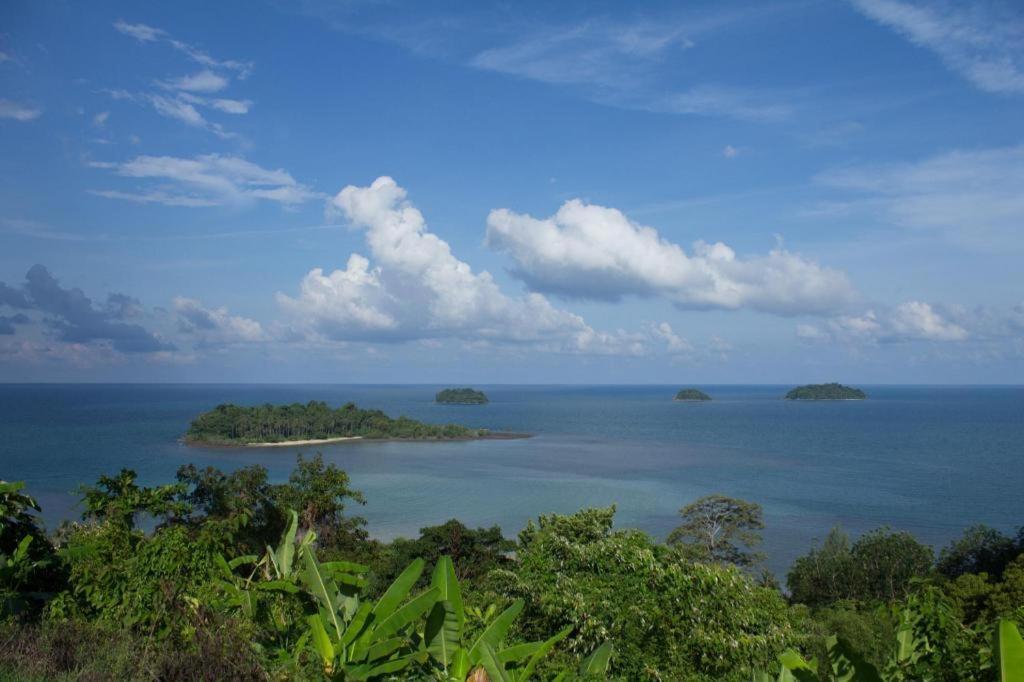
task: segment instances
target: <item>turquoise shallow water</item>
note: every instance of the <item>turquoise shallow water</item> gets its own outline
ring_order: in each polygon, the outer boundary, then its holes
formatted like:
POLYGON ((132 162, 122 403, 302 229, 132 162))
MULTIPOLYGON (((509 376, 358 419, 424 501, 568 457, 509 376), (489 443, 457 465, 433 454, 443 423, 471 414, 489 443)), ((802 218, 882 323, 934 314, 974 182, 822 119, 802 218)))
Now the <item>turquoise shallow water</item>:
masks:
POLYGON ((297 449, 220 450, 186 447, 177 441, 193 416, 221 402, 254 403, 323 400, 336 405, 349 401, 431 422, 449 422, 536 434, 524 440, 435 443, 362 442, 320 446, 325 457, 348 471, 369 502, 361 511, 374 535, 385 538, 415 533, 418 527, 456 517, 475 525, 500 524, 509 535, 538 513, 571 512, 585 506, 618 504, 618 525, 637 527, 661 537, 673 527, 677 508, 701 495, 715 491, 760 502, 766 510, 765 548, 771 569, 780 572, 838 522, 853 533, 884 524, 911 531, 930 543, 945 544, 969 524, 983 522, 1008 531, 1024 523, 1024 387, 866 386, 870 401, 799 403, 779 400, 789 386, 698 386, 716 398, 712 403, 676 403, 670 400, 679 386, 480 386, 492 400, 487 406, 440 406, 431 402, 438 386, 246 385, 0 385, 0 479, 25 480, 43 504, 48 524, 76 515, 74 487, 125 466, 136 469, 144 482, 169 482, 180 464, 191 462, 228 469, 253 463, 266 465, 275 479, 287 477, 297 449))

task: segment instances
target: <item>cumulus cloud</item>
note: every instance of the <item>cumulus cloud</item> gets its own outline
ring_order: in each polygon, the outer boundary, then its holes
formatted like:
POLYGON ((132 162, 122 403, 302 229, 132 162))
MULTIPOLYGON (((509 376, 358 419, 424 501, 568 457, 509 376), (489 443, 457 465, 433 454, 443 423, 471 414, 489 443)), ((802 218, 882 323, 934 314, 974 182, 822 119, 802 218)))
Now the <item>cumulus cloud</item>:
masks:
POLYGON ((204 307, 200 301, 183 297, 176 297, 173 301, 173 308, 178 320, 179 330, 183 333, 198 337, 204 345, 219 345, 256 342, 265 340, 266 336, 260 322, 240 316, 232 316, 225 307, 212 309, 204 307))
POLYGON ((684 309, 749 309, 785 315, 834 313, 855 299, 855 292, 844 274, 824 267, 779 247, 762 256, 740 258, 727 244, 697 241, 690 255, 683 248, 662 238, 655 229, 634 223, 618 210, 570 199, 550 218, 538 219, 506 209, 493 210, 488 217, 487 244, 507 254, 517 263, 514 273, 536 291, 585 298, 615 300, 627 295, 662 296, 684 309))
POLYGON ((676 334, 671 325, 665 321, 659 324, 651 325, 650 330, 652 336, 665 342, 667 351, 671 354, 684 354, 694 352, 694 347, 687 339, 676 334))
MULTIPOLYGON (((159 338, 139 324, 124 322, 126 318, 135 317, 139 306, 136 300, 122 294, 111 294, 105 304, 97 305, 78 288, 64 288, 43 265, 36 264, 27 273, 25 282, 18 290, 0 283, 0 295, 3 303, 27 310, 36 310, 44 315, 44 322, 58 341, 74 344, 107 343, 113 350, 125 353, 149 353, 173 350, 174 346, 159 338)), ((23 324, 28 321, 23 314, 16 323, 23 324)))
POLYGON ((821 326, 802 324, 797 326, 796 333, 799 338, 810 341, 833 341, 868 344, 913 341, 964 341, 970 336, 967 329, 944 315, 931 304, 919 301, 907 301, 892 308, 879 311, 869 310, 859 315, 838 316, 821 326))
POLYGON ((854 6, 867 16, 901 34, 913 43, 938 55, 948 67, 980 89, 987 92, 1017 94, 1024 93, 1024 13, 1007 2, 982 1, 969 3, 932 0, 928 2, 904 0, 852 0, 854 6))
POLYGON ((153 181, 161 184, 137 191, 101 190, 92 192, 108 198, 169 205, 192 207, 235 204, 264 200, 288 206, 300 204, 320 195, 298 182, 284 169, 266 169, 241 157, 209 154, 189 159, 174 157, 139 156, 129 161, 117 163, 93 162, 91 166, 110 170, 123 177, 153 181))
POLYGON ((22 325, 27 324, 31 321, 29 317, 23 313, 18 313, 11 316, 6 316, 0 315, 0 335, 12 335, 16 333, 15 325, 22 325))
POLYGON ((846 211, 860 210, 902 227, 936 229, 976 237, 987 236, 999 232, 1016 234, 1024 219, 1024 146, 948 152, 915 162, 884 165, 854 166, 827 172, 816 177, 819 183, 850 194, 844 205, 846 211))
POLYGON ((0 99, 0 119, 9 119, 21 122, 26 122, 31 121, 39 117, 42 113, 41 109, 27 105, 4 99, 0 99))
POLYGON ((278 301, 306 333, 334 340, 371 340, 400 341, 448 337, 474 342, 530 345, 538 349, 565 352, 638 354, 644 352, 646 335, 621 331, 603 332, 592 329, 580 316, 555 307, 543 296, 534 292, 517 298, 504 294, 487 271, 477 273, 452 253, 449 244, 428 230, 423 214, 406 199, 406 191, 388 177, 380 177, 368 187, 348 186, 332 199, 331 207, 364 231, 374 262, 359 254, 350 255, 345 269, 326 273, 319 268, 310 271, 302 281, 297 297, 278 293, 278 301))

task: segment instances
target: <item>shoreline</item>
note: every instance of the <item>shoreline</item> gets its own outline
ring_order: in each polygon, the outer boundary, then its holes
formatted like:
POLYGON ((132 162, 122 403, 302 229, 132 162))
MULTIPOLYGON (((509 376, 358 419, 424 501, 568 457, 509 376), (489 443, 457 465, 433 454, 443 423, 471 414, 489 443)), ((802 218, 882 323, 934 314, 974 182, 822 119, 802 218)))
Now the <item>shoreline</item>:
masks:
POLYGON ((291 441, 252 443, 241 444, 241 447, 277 447, 328 444, 354 440, 362 440, 362 436, 349 436, 347 437, 334 437, 323 439, 310 439, 291 441))
POLYGON ((222 449, 247 448, 300 447, 306 446, 328 444, 335 444, 354 441, 377 442, 430 442, 434 443, 453 442, 463 442, 477 440, 510 440, 531 438, 534 434, 514 432, 490 432, 484 435, 444 438, 404 438, 396 437, 374 438, 359 436, 334 437, 325 439, 309 439, 288 441, 257 443, 211 443, 181 439, 185 445, 193 447, 222 449))

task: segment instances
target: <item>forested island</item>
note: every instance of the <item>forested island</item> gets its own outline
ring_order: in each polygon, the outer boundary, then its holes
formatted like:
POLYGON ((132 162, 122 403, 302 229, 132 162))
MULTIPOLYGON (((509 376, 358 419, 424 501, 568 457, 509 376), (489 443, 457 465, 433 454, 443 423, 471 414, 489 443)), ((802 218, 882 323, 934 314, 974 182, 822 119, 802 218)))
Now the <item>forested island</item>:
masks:
POLYGON ((350 402, 335 410, 323 402, 311 401, 306 404, 245 406, 222 404, 196 418, 191 424, 184 437, 187 443, 201 445, 252 445, 328 441, 354 438, 377 439, 409 439, 432 440, 481 438, 490 435, 486 429, 475 429, 453 424, 436 425, 423 423, 403 416, 393 419, 380 410, 362 409, 350 402))
POLYGON ((687 388, 679 391, 673 400, 678 401, 691 402, 696 401, 709 401, 713 399, 707 394, 695 388, 687 388))
POLYGON ((824 384, 812 384, 798 387, 791 390, 786 394, 785 399, 790 400, 863 400, 868 397, 862 390, 833 382, 824 384))
POLYGON ((486 395, 481 391, 470 388, 449 388, 441 391, 436 394, 435 399, 437 403, 448 404, 457 404, 474 405, 487 404, 489 401, 486 395))

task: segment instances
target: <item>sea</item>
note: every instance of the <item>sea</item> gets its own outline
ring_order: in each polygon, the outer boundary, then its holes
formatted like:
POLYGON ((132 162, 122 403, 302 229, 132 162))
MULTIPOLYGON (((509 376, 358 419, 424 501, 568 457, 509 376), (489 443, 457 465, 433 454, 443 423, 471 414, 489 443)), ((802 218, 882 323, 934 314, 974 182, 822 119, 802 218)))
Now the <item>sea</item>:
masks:
POLYGON ((285 481, 299 452, 322 455, 349 473, 354 487, 364 492, 368 504, 351 510, 367 519, 369 533, 381 539, 416 536, 418 528, 456 518, 473 527, 499 525, 509 537, 538 515, 615 505, 617 527, 638 528, 661 540, 678 522, 678 509, 704 495, 719 493, 760 503, 764 510, 763 546, 767 567, 782 578, 792 562, 838 525, 854 536, 881 526, 908 531, 939 548, 980 522, 1011 533, 1024 523, 1024 386, 860 386, 870 395, 866 401, 798 402, 781 399, 790 386, 697 385, 715 399, 704 403, 673 402, 678 386, 478 385, 491 399, 486 406, 437 405, 432 398, 441 385, 0 384, 0 479, 24 481, 43 507, 42 517, 49 528, 79 516, 77 487, 124 468, 134 469, 143 484, 172 483, 176 470, 186 462, 229 470, 257 463, 267 468, 273 481, 285 481), (533 434, 526 439, 447 442, 349 442, 297 448, 211 448, 187 446, 179 440, 195 416, 221 403, 249 404, 306 402, 312 399, 339 406, 347 402, 421 420, 533 434))

